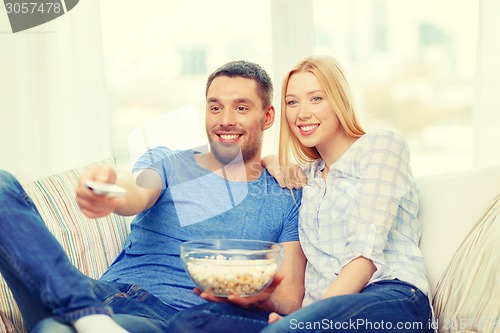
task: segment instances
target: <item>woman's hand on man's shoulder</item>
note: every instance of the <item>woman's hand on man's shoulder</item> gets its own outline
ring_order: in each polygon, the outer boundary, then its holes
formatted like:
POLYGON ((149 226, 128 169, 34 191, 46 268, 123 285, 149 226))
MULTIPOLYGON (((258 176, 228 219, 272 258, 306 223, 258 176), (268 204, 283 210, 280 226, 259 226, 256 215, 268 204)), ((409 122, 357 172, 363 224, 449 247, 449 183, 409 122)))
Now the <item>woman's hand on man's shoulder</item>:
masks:
POLYGON ((299 189, 306 185, 307 179, 301 167, 298 165, 293 164, 285 167, 282 167, 279 163, 279 161, 276 155, 269 155, 262 158, 261 164, 277 181, 282 188, 299 189))

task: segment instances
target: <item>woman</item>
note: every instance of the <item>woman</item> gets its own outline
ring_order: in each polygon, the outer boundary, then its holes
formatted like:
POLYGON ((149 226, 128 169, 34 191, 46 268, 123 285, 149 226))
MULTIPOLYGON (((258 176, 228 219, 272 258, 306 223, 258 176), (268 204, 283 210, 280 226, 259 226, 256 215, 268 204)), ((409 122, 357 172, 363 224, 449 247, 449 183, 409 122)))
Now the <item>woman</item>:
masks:
POLYGON ((284 170, 288 170, 293 156, 302 166, 308 182, 304 188, 299 223, 300 241, 308 261, 306 270, 305 293, 303 308, 283 318, 275 314, 269 316, 272 323, 263 332, 289 332, 292 328, 302 332, 338 331, 347 332, 432 332, 432 312, 428 295, 429 287, 421 253, 419 249, 420 226, 417 218, 418 206, 416 186, 410 169, 408 145, 400 136, 388 129, 365 133, 357 118, 349 86, 342 70, 334 58, 323 56, 306 57, 288 72, 283 83, 280 143, 280 164, 284 170))

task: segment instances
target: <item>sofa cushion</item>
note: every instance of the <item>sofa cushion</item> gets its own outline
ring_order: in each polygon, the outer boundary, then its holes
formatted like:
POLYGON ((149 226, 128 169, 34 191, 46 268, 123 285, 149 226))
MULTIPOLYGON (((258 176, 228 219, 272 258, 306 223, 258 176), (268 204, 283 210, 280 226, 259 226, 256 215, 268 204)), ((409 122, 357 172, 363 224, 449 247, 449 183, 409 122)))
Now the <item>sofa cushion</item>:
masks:
POLYGON ((439 332, 500 332, 500 309, 497 296, 500 295, 500 253, 497 246, 500 241, 500 221, 496 218, 500 212, 500 196, 497 196, 480 220, 476 223, 455 254, 438 283, 434 297, 433 302, 439 326, 439 332))
MULTIPOLYGON (((111 213, 107 217, 96 219, 90 219, 84 216, 79 209, 75 200, 75 189, 80 173, 91 165, 82 167, 70 170, 39 180, 34 181, 23 185, 24 189, 32 199, 38 209, 48 228, 62 245, 67 253, 70 260, 78 269, 90 277, 99 278, 119 253, 129 231, 129 224, 125 218, 111 213)), ((0 275, 0 333, 9 332, 25 332, 20 314, 11 293, 2 277, 0 275)))

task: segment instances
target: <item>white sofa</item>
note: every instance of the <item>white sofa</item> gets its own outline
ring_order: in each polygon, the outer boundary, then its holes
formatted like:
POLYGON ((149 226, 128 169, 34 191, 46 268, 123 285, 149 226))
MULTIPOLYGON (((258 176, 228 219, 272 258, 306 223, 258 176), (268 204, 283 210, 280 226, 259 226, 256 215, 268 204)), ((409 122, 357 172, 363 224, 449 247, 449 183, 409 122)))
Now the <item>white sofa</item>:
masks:
POLYGON ((454 254, 473 226, 477 222, 488 207, 500 193, 500 167, 479 170, 448 175, 435 176, 418 179, 420 192, 419 197, 420 203, 419 218, 422 228, 422 235, 420 246, 428 273, 432 291, 434 291, 440 278, 454 254))
MULTIPOLYGON (((433 292, 441 275, 446 268, 456 250, 471 228, 496 196, 500 195, 500 166, 492 169, 442 176, 436 176, 419 179, 421 211, 420 218, 423 232, 421 246, 433 292)), ((66 250, 73 264, 85 273, 98 278, 119 252, 129 229, 127 221, 120 216, 112 215, 102 219, 90 220, 80 213, 74 199, 74 187, 83 168, 79 168, 23 185, 32 198, 50 229, 66 250)), ((25 332, 16 304, 5 283, 0 275, 0 333, 25 332)))

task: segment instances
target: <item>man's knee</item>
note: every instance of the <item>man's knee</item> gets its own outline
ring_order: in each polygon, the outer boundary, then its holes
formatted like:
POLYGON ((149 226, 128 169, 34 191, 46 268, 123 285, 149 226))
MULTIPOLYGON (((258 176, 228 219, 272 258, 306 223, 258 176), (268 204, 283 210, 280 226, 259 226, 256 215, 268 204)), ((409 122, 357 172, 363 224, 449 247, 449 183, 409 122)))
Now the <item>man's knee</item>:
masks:
POLYGON ((1 170, 0 168, 0 194, 5 193, 19 187, 20 185, 18 181, 15 177, 15 176, 8 172, 9 171, 1 170))
POLYGON ((3 170, 0 169, 0 186, 2 186, 5 184, 11 184, 19 182, 17 180, 10 172, 3 170))
POLYGON ((9 200, 14 199, 14 200, 23 199, 27 196, 24 191, 23 187, 15 177, 10 173, 4 170, 0 170, 0 202, 4 203, 3 208, 8 208, 8 204, 9 200))

